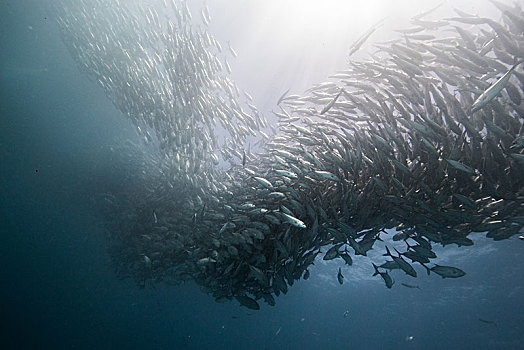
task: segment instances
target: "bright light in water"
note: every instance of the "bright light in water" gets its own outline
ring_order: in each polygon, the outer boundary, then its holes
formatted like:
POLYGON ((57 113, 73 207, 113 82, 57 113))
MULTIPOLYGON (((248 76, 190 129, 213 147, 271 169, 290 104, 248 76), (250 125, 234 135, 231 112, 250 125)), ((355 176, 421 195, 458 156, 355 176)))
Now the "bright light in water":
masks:
MULTIPOLYGON (((294 93, 301 93, 313 84, 324 80, 330 74, 347 66, 349 45, 373 25, 390 14, 395 1, 374 0, 362 1, 338 0, 278 0, 250 1, 218 0, 214 2, 208 2, 213 16, 212 30, 222 41, 229 40, 238 52, 240 58, 231 63, 235 79, 243 86, 249 86, 254 95, 264 96, 268 105, 273 105, 280 94, 288 88, 294 93)), ((377 40, 382 40, 387 32, 384 25, 374 33, 372 43, 377 40)), ((266 101, 258 101, 263 105, 266 101)))
MULTIPOLYGON (((281 14, 285 18, 284 22, 284 26, 288 28, 294 28, 298 33, 303 32, 309 32, 312 28, 324 32, 333 32, 347 28, 354 22, 361 24, 368 22, 372 24, 373 20, 376 16, 381 14, 384 7, 380 5, 385 1, 372 0, 370 1, 351 1, 329 0, 322 1, 314 0, 291 0, 287 1, 272 2, 272 6, 268 11, 281 14)), ((280 29, 275 26, 274 30, 280 29)))
POLYGON ((411 27, 410 18, 443 3, 428 19, 446 18, 457 14, 451 11, 455 7, 471 13, 483 14, 478 1, 470 0, 445 1, 441 0, 260 0, 241 1, 234 0, 215 0, 207 2, 210 8, 212 19, 210 31, 224 43, 229 40, 240 56, 230 62, 233 69, 233 76, 240 86, 248 88, 254 97, 261 96, 257 102, 262 110, 266 106, 271 109, 281 93, 291 87, 291 93, 302 93, 314 84, 326 80, 327 76, 348 66, 348 56, 350 45, 379 20, 385 19, 383 23, 351 58, 357 60, 367 58, 374 50, 374 44, 400 36, 394 29, 411 27))

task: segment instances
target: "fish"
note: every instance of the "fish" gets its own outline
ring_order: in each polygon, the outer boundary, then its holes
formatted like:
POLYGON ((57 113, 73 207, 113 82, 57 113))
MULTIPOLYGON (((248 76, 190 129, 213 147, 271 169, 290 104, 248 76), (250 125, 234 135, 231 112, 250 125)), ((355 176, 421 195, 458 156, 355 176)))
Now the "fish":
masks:
POLYGON ((479 321, 483 323, 490 324, 492 324, 496 326, 498 324, 494 321, 481 318, 478 318, 479 321))
POLYGON ((229 41, 227 41, 228 47, 231 54, 234 58, 238 57, 238 55, 235 50, 231 47, 231 45, 229 41))
POLYGON ((251 272, 254 276, 262 285, 267 286, 269 285, 269 282, 264 272, 255 266, 249 265, 251 272))
POLYGON ((343 87, 334 98, 321 110, 320 115, 322 115, 324 114, 332 108, 344 90, 343 87))
POLYGON ((524 60, 521 60, 517 62, 502 76, 492 85, 487 89, 480 95, 478 97, 473 103, 471 109, 473 113, 479 110, 495 98, 504 88, 508 82, 513 72, 517 66, 521 64, 524 60))
POLYGON ((455 160, 447 159, 446 160, 453 168, 457 170, 465 173, 469 175, 476 175, 476 171, 472 168, 471 167, 460 162, 455 160))
POLYGON ((344 278, 344 277, 341 272, 341 268, 339 268, 338 271, 337 275, 337 279, 340 285, 341 284, 342 286, 344 278))
POLYGON ((323 258, 323 260, 331 260, 339 256, 339 252, 338 250, 340 246, 336 245, 336 246, 331 247, 326 253, 323 258))
POLYGON ((335 175, 330 172, 326 171, 323 171, 318 170, 314 171, 315 174, 320 176, 321 178, 333 181, 340 181, 340 179, 335 175))
POLYGON ((430 9, 416 15, 411 18, 415 19, 420 19, 427 16, 435 11, 443 5, 443 2, 430 9))
POLYGON ((401 269, 407 274, 413 277, 417 277, 417 274, 413 267, 403 259, 402 259, 401 255, 399 251, 395 249, 398 255, 397 257, 393 256, 390 251, 388 247, 386 245, 386 255, 390 256, 393 260, 393 261, 397 263, 400 268, 401 269))
POLYGON ((298 175, 297 174, 290 171, 277 169, 275 170, 274 170, 277 174, 293 179, 298 179, 298 175))
POLYGON ((276 105, 280 105, 280 104, 285 98, 288 93, 289 93, 290 89, 287 89, 278 99, 276 105))
POLYGON ((261 308, 260 307, 256 300, 248 296, 242 295, 238 295, 234 297, 241 305, 253 310, 258 310, 261 308))
POLYGON ((353 263, 351 256, 346 252, 347 253, 341 253, 340 255, 343 259, 347 265, 351 266, 353 263))
POLYGON ((271 182, 266 179, 262 177, 260 177, 254 176, 253 179, 257 181, 256 182, 264 188, 271 190, 273 187, 271 183, 271 182))
POLYGON ((413 285, 405 283, 401 283, 401 285, 411 289, 419 289, 421 288, 417 285, 413 285))
POLYGON ((394 282, 388 273, 389 272, 380 272, 377 267, 374 263, 372 264, 375 270, 373 276, 376 276, 377 274, 381 276, 385 283, 387 288, 389 289, 393 287, 394 282))
POLYGON ((430 271, 435 273, 439 275, 443 278, 458 278, 460 277, 465 276, 466 273, 460 269, 455 267, 435 265, 434 267, 430 268, 429 268, 424 265, 423 265, 427 270, 427 271, 429 275, 430 271))
POLYGON ((395 269, 400 269, 400 267, 397 262, 393 261, 388 261, 378 266, 384 269, 392 270, 395 269))
POLYGON ((371 35, 381 26, 383 22, 387 17, 385 17, 376 23, 356 40, 356 41, 351 44, 349 51, 348 57, 352 56, 356 51, 358 51, 371 35))
POLYGON ((421 255, 425 257, 432 258, 436 258, 437 256, 431 249, 431 247, 428 248, 428 247, 421 245, 416 245, 412 246, 407 243, 406 243, 409 249, 411 249, 415 251, 416 253, 421 255))
POLYGON ((347 239, 347 238, 345 235, 345 234, 334 228, 327 228, 327 230, 334 239, 335 242, 339 242, 346 243, 347 239))
POLYGON ((302 229, 306 229, 307 227, 304 222, 293 216, 285 213, 283 212, 280 213, 280 214, 283 219, 283 222, 288 223, 295 227, 301 228, 302 229))
POLYGON ((275 298, 269 293, 265 293, 261 295, 263 296, 262 297, 266 303, 271 306, 275 306, 276 305, 275 298))
POLYGON ((144 265, 146 269, 147 270, 151 270, 152 264, 150 259, 147 255, 143 254, 144 265))

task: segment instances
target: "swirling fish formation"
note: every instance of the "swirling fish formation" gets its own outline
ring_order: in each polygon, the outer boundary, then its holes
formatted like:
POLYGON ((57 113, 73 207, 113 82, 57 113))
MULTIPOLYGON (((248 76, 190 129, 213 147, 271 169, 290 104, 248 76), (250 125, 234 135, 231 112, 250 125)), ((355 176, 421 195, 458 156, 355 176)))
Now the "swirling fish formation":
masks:
MULTIPOLYGON (((465 274, 460 268, 428 264, 437 257, 432 245, 472 246, 471 232, 486 232, 489 238, 504 240, 521 232, 524 225, 524 107, 521 103, 524 84, 524 14, 521 8, 493 1, 501 14, 500 22, 455 10, 456 16, 436 21, 427 19, 428 12, 412 18, 410 28, 400 30, 398 39, 378 45, 368 60, 349 62, 349 67, 308 90, 305 95, 283 95, 279 100, 275 132, 266 132, 270 125, 251 103, 249 94, 240 92, 231 78, 227 58, 237 54, 230 46, 228 56, 206 28, 210 20, 209 11, 203 6, 200 22, 192 17, 186 1, 163 2, 161 18, 156 10, 138 6, 137 11, 126 10, 118 1, 72 1, 57 9, 58 23, 73 57, 104 89, 114 103, 159 150, 151 156, 130 148, 138 168, 127 189, 106 194, 103 199, 114 263, 120 276, 134 278, 142 287, 148 280, 174 283, 192 279, 219 302, 235 298, 244 306, 258 310, 260 298, 270 305, 297 280, 309 278, 309 268, 319 256, 351 265, 353 255, 366 255, 377 240, 385 241, 388 261, 371 263, 388 288, 394 286, 388 270, 397 268, 416 278, 414 262, 443 277, 459 277, 465 274), (247 136, 262 142, 261 151, 255 154, 245 148, 247 136), (404 252, 386 247, 392 241, 405 241, 404 252)), ((339 268, 338 282, 345 280, 339 268)))

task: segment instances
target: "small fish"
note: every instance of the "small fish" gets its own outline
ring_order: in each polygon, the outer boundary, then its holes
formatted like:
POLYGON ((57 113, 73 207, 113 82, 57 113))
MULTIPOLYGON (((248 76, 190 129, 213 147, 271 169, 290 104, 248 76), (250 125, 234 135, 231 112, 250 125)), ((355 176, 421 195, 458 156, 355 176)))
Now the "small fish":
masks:
POLYGON ((323 260, 331 260, 335 258, 339 255, 339 250, 338 252, 339 245, 331 247, 329 250, 328 250, 323 258, 323 260))
POLYGON ((253 299, 247 296, 243 295, 237 295, 239 296, 235 296, 235 297, 239 302, 241 305, 253 310, 259 310, 260 308, 259 304, 253 299))
POLYGON ((479 96, 474 102, 472 106, 472 112, 475 112, 479 110, 496 97, 502 90, 506 85, 512 73, 515 69, 520 63, 524 62, 524 60, 521 60, 516 63, 500 78, 492 85, 479 96))
POLYGON ((482 318, 478 318, 479 321, 487 324, 492 324, 496 326, 498 324, 495 321, 483 319, 482 318))
POLYGON ((281 105, 279 104, 283 101, 290 90, 289 88, 288 90, 287 90, 281 95, 277 101, 277 105, 281 105))
POLYGON ((373 266, 375 270, 375 273, 372 275, 375 276, 378 274, 382 277, 385 283, 387 288, 392 288, 394 282, 388 272, 381 272, 379 271, 377 266, 373 263, 373 266))
POLYGON ((235 50, 231 47, 231 45, 229 41, 227 41, 228 46, 229 50, 232 55, 232 56, 236 58, 238 55, 235 50))
POLYGON ((151 262, 150 258, 146 255, 144 254, 143 256, 145 267, 148 271, 149 270, 151 269, 151 262))
POLYGON ((194 214, 193 212, 192 220, 192 224, 195 225, 196 225, 197 221, 197 212, 195 212, 194 214))
POLYGON ((413 289, 419 289, 421 288, 417 285, 411 285, 406 283, 402 283, 400 284, 408 288, 413 289))
POLYGON ((396 269, 400 269, 399 265, 394 261, 388 261, 378 266, 381 268, 391 270, 396 269))
POLYGON ((436 265, 430 269, 423 264, 422 265, 427 269, 428 273, 431 271, 438 274, 439 275, 443 278, 456 278, 464 276, 466 273, 460 269, 454 267, 448 266, 444 266, 436 265))
POLYGON ((257 183, 261 185, 263 187, 268 189, 272 189, 273 187, 271 183, 267 179, 260 177, 254 176, 253 179, 257 181, 257 183))
POLYGON ((340 258, 341 256, 343 260, 344 260, 346 264, 351 266, 353 263, 351 256, 346 252, 347 253, 344 253, 340 254, 340 258))
POLYGON ((386 255, 390 256, 399 266, 405 273, 413 277, 417 277, 417 274, 413 267, 401 257, 401 253, 397 250, 395 249, 398 255, 397 257, 393 256, 389 250, 389 249, 386 245, 386 251, 388 252, 384 255, 386 255))
POLYGON ((267 286, 269 285, 269 283, 268 279, 263 271, 255 266, 249 265, 250 270, 253 275, 262 285, 267 286))
POLYGON ((476 174, 475 170, 468 166, 460 162, 454 160, 448 159, 445 160, 451 165, 451 166, 457 170, 461 171, 469 175, 476 175, 476 174))
POLYGON ((436 10, 443 5, 443 2, 428 10, 418 14, 412 17, 414 19, 420 19, 430 14, 436 10))
POLYGON ((327 230, 335 240, 335 242, 340 242, 345 243, 347 240, 347 238, 344 233, 343 233, 336 229, 332 228, 328 228, 327 230))
POLYGON ((275 306, 276 304, 274 297, 269 293, 263 293, 262 296, 265 301, 271 306, 275 306))
POLYGON ((327 179, 333 181, 340 181, 340 179, 335 175, 330 172, 326 171, 314 171, 314 173, 325 179, 327 179))
POLYGON ((344 277, 341 272, 341 268, 339 266, 337 277, 338 281, 342 286, 344 277))
POLYGON ((291 225, 299 228, 303 228, 303 229, 307 228, 305 224, 300 220, 288 214, 281 212, 280 214, 282 218, 283 222, 285 222, 291 224, 291 225))
POLYGON ((355 52, 359 50, 360 48, 365 42, 376 30, 376 29, 382 25, 382 22, 387 18, 383 18, 375 24, 367 31, 361 36, 351 45, 348 57, 352 56, 355 52))
POLYGON ((343 87, 336 96, 324 107, 320 113, 321 116, 331 109, 336 102, 339 97, 344 90, 343 87))
POLYGON ((274 171, 281 176, 287 177, 291 179, 297 179, 298 177, 298 175, 290 171, 284 170, 278 170, 278 169, 274 171))

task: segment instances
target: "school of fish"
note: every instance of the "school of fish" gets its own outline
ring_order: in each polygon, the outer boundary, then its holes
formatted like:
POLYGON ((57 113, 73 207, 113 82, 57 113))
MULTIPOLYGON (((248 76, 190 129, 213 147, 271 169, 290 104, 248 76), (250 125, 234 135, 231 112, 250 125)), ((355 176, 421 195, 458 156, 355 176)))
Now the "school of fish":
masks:
MULTIPOLYGON (((524 13, 520 6, 491 1, 499 11, 497 21, 454 9, 455 16, 438 20, 427 19, 435 8, 412 18, 408 28, 398 30, 398 39, 375 45, 367 60, 350 60, 348 66, 300 95, 283 94, 275 104, 275 115, 266 117, 256 109, 248 92, 240 90, 232 79, 229 62, 238 56, 233 48, 219 43, 208 30, 211 17, 205 4, 194 17, 187 0, 164 0, 156 7, 114 0, 66 0, 54 9, 63 40, 79 67, 102 87, 115 106, 135 124, 139 133, 156 151, 146 153, 139 144, 120 149, 122 159, 134 166, 118 187, 99 195, 97 205, 107 221, 111 257, 119 277, 133 278, 143 287, 147 282, 175 284, 192 279, 219 302, 235 299, 246 308, 259 309, 261 299, 270 305, 298 279, 308 279, 315 259, 336 260, 351 266, 355 255, 365 256, 378 239, 386 243, 385 261, 369 261, 388 289, 394 284, 389 271, 396 268, 416 278, 415 264, 446 279, 466 275, 457 267, 437 265, 433 245, 472 246, 471 234, 483 231, 496 242, 522 233, 524 222, 524 105, 522 101, 524 78, 524 13), (406 242, 403 251, 392 247, 391 242, 406 242)), ((376 24, 349 48, 350 56, 372 37, 376 24)), ((340 268, 332 274, 341 285, 345 279, 340 268)))

